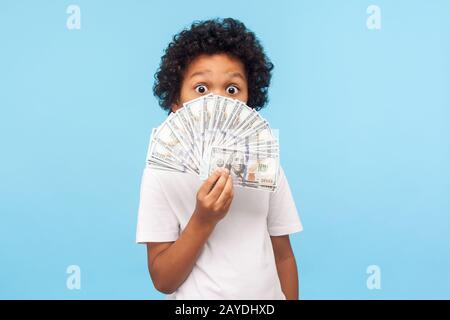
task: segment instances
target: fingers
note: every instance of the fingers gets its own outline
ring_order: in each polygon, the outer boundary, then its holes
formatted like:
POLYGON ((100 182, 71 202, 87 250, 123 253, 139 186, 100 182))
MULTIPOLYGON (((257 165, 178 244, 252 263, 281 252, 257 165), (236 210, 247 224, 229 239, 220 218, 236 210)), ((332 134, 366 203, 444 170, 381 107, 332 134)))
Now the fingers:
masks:
POLYGON ((227 182, 229 175, 229 174, 228 170, 221 170, 221 175, 219 179, 217 181, 215 185, 207 196, 208 200, 212 202, 216 202, 223 190, 227 182))
POLYGON ((228 177, 225 185, 216 203, 217 205, 222 207, 226 207, 228 201, 230 204, 233 197, 233 181, 231 175, 228 175, 228 177))
POLYGON ((233 186, 233 181, 232 177, 227 169, 218 169, 206 180, 200 188, 198 194, 198 199, 202 199, 203 206, 208 210, 212 212, 227 212, 231 204, 233 197, 234 193, 233 186))
POLYGON ((228 211, 233 199, 233 197, 230 197, 226 202, 223 208, 224 208, 225 211, 228 211))
POLYGON ((203 197, 207 196, 209 192, 210 192, 214 185, 221 176, 221 172, 218 170, 217 170, 212 173, 199 189, 199 196, 203 197))

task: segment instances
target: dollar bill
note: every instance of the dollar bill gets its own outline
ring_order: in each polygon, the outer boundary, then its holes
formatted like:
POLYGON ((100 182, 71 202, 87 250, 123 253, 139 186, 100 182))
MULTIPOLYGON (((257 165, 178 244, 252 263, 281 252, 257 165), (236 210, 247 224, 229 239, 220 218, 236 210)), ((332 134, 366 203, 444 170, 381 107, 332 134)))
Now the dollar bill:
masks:
POLYGON ((248 107, 243 103, 239 101, 237 101, 235 110, 234 111, 230 118, 227 122, 223 131, 225 135, 216 143, 220 144, 234 137, 237 137, 235 133, 239 131, 242 125, 254 118, 259 116, 255 110, 248 107))
POLYGON ((209 94, 185 103, 183 108, 186 110, 186 114, 189 121, 192 125, 194 140, 196 144, 199 151, 200 155, 203 155, 203 147, 204 139, 203 141, 204 133, 204 123, 203 119, 204 115, 204 106, 206 102, 213 94, 209 94))
POLYGON ((274 134, 267 121, 257 112, 241 101, 212 94, 208 94, 185 103, 182 108, 173 113, 157 128, 153 130, 148 148, 146 165, 153 169, 169 171, 189 172, 199 175, 201 179, 206 179, 216 167, 224 166, 229 169, 233 177, 235 185, 262 190, 276 191, 278 184, 279 160, 279 150, 278 136, 274 134))
MULTIPOLYGON (((199 173, 198 167, 193 159, 192 151, 186 149, 170 127, 167 122, 164 122, 158 130, 154 133, 153 137, 153 141, 157 143, 153 144, 160 150, 168 150, 175 160, 190 170, 194 172, 199 173)), ((165 158, 163 161, 167 161, 165 158)))
POLYGON ((185 130, 187 134, 187 138, 192 146, 193 152, 196 155, 197 159, 201 159, 201 153, 197 143, 196 142, 195 132, 194 125, 190 118, 188 114, 187 108, 181 108, 174 114, 176 114, 178 119, 179 119, 181 124, 185 130))
POLYGON ((270 153, 248 152, 242 150, 230 149, 215 146, 211 147, 210 156, 208 167, 208 175, 210 175, 218 168, 228 168, 233 179, 233 183, 237 185, 259 189, 272 191, 276 190, 278 186, 279 164, 279 158, 277 153, 270 153))
POLYGON ((201 165, 195 152, 195 146, 194 148, 195 143, 189 137, 179 115, 180 114, 175 113, 168 117, 169 118, 165 121, 182 146, 184 150, 188 153, 190 158, 194 163, 197 168, 201 165))

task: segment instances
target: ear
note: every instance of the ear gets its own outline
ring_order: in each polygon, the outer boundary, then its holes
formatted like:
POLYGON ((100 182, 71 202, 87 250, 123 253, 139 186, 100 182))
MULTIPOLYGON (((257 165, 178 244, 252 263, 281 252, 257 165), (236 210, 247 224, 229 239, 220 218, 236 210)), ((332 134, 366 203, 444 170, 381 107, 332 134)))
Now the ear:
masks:
POLYGON ((181 108, 181 106, 178 102, 178 100, 174 103, 172 103, 171 107, 171 111, 175 113, 177 110, 181 108))

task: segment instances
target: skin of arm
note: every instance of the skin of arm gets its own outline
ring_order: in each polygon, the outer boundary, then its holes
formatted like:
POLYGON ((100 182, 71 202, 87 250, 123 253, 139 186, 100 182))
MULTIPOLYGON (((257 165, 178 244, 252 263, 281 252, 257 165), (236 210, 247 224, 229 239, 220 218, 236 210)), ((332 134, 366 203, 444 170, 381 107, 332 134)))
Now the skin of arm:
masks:
POLYGON ((227 213, 231 204, 233 196, 233 186, 231 177, 227 169, 220 169, 211 175, 203 184, 198 191, 196 207, 187 225, 178 239, 174 242, 147 242, 148 267, 151 278, 156 289, 161 292, 167 294, 171 294, 183 283, 190 273, 205 243, 217 224, 227 213))
POLYGON ((299 300, 298 279, 298 275, 296 262, 295 257, 292 250, 290 242, 289 235, 285 235, 281 236, 271 236, 271 240, 274 253, 277 270, 282 290, 287 300, 299 300))

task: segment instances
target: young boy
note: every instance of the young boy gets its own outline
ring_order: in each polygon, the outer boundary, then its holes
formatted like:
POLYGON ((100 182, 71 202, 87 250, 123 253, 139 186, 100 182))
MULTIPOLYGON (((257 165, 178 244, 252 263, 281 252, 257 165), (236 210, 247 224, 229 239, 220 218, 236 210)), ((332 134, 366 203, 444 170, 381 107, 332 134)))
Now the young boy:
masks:
MULTIPOLYGON (((218 170, 203 182, 195 175, 145 168, 142 179, 136 241, 147 245, 148 267, 155 288, 168 295, 167 299, 298 299, 298 281, 296 261, 290 245, 289 234, 301 231, 302 227, 288 183, 282 169, 279 188, 275 193, 238 187, 234 188, 231 173, 226 169, 218 170)), ((161 107, 170 113, 178 110, 185 102, 206 94, 212 93, 241 100, 259 111, 267 102, 267 93, 273 67, 258 40, 241 22, 229 18, 198 22, 175 36, 166 50, 155 78, 154 94, 159 98, 161 107)))

